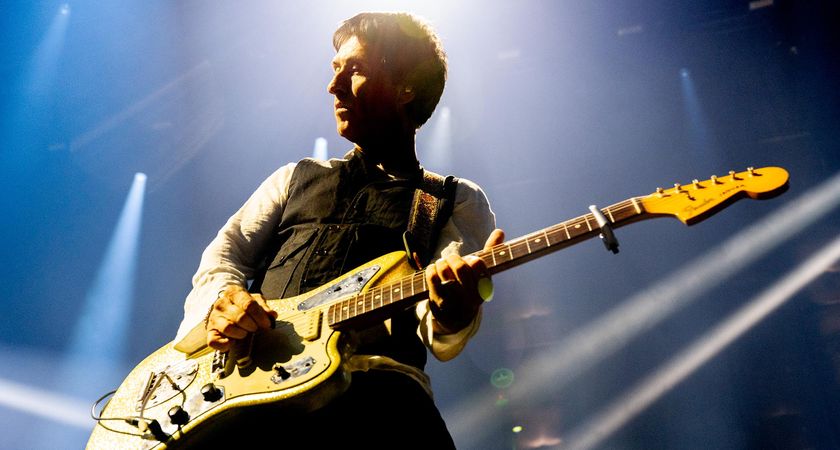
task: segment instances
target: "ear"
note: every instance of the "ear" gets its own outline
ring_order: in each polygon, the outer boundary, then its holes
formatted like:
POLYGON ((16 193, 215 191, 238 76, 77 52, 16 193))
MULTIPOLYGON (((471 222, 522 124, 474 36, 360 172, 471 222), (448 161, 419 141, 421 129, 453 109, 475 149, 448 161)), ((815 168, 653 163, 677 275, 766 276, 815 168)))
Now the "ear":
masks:
POLYGON ((400 105, 405 105, 411 102, 415 98, 415 94, 412 86, 401 86, 398 91, 397 100, 400 105))

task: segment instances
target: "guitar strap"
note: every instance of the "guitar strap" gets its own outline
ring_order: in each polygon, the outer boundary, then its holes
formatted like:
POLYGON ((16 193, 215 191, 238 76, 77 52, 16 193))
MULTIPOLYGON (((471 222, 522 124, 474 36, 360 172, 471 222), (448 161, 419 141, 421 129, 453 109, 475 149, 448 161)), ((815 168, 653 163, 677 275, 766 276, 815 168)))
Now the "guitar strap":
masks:
POLYGON ((418 270, 431 261, 441 230, 450 217, 454 207, 458 179, 452 175, 445 177, 423 169, 423 175, 419 185, 414 194, 406 231, 403 236, 405 246, 409 261, 414 268, 418 270))

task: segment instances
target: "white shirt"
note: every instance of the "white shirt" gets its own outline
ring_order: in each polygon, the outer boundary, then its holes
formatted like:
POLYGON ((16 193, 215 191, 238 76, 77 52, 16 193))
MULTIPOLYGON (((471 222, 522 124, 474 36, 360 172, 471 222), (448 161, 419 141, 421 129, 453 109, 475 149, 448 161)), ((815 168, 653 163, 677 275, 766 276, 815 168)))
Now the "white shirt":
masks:
MULTIPOLYGON (((231 217, 204 251, 198 269, 193 277, 193 288, 185 300, 184 316, 175 339, 176 345, 190 348, 203 343, 207 333, 203 331, 203 321, 221 291, 227 286, 233 284, 244 286, 258 268, 263 248, 276 230, 288 198, 290 181, 296 164, 292 163, 280 168, 265 180, 238 211, 231 217)), ((481 249, 486 239, 495 227, 495 218, 484 193, 478 185, 466 179, 459 179, 452 216, 441 231, 435 256, 440 257, 450 253, 467 254, 481 249)), ((432 330, 432 316, 426 300, 418 303, 415 309, 419 322, 417 334, 437 359, 444 361, 454 358, 464 347, 467 341, 478 329, 481 315, 480 311, 475 320, 463 330, 450 335, 435 334, 432 330)), ((383 356, 355 355, 344 362, 350 371, 375 369, 400 371, 416 379, 430 392, 428 376, 420 370, 383 356)))

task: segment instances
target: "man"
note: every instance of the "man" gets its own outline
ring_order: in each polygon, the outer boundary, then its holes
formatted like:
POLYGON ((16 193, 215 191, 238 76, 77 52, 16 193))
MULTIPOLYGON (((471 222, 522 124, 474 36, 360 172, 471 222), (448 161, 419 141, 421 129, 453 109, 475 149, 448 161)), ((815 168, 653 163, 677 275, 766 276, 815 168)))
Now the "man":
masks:
MULTIPOLYGON (((311 290, 379 255, 403 248, 403 237, 414 192, 423 174, 415 153, 415 134, 431 115, 443 91, 446 75, 446 58, 437 37, 427 24, 407 13, 362 13, 342 23, 332 39, 337 53, 332 62, 334 75, 327 89, 333 95, 338 133, 356 145, 345 158, 322 161, 307 159, 283 167, 270 176, 227 223, 204 252, 175 342, 183 341, 203 319, 207 345, 218 350, 228 350, 232 342, 260 329, 268 329, 276 313, 269 308, 263 298, 289 297, 311 290), (255 279, 250 291, 246 288, 247 279, 255 279)), ((320 447, 355 443, 370 447, 398 447, 446 448, 455 446, 431 398, 428 376, 423 372, 427 347, 441 361, 455 357, 478 328, 482 298, 478 290, 479 281, 487 276, 481 259, 458 256, 503 242, 503 232, 494 229, 494 216, 480 187, 462 178, 456 185, 454 211, 441 230, 433 262, 423 261, 431 299, 376 326, 358 331, 356 353, 344 363, 353 371, 350 389, 323 408, 291 422, 276 423, 269 417, 260 417, 248 432, 237 432, 236 443, 310 443, 320 447), (275 426, 286 426, 279 437, 275 426)))

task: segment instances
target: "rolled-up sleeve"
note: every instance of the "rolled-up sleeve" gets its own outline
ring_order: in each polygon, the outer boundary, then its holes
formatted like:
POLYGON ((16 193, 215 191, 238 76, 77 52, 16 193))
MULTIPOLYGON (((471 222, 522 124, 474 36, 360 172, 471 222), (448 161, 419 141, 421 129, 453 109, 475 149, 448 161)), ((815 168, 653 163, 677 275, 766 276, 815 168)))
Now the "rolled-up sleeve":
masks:
MULTIPOLYGON (((435 255, 439 257, 452 253, 465 255, 482 249, 485 242, 495 227, 495 218, 485 194, 478 185, 468 179, 460 179, 457 186, 455 206, 451 217, 442 229, 435 255)), ((429 308, 428 301, 421 301, 415 309, 419 320, 418 335, 436 358, 442 361, 450 360, 461 352, 469 339, 477 332, 481 319, 481 310, 469 325, 456 333, 445 335, 433 333, 433 316, 429 308)))
POLYGON ((218 295, 226 286, 234 284, 244 286, 253 275, 261 261, 263 250, 281 217, 288 198, 289 183, 296 164, 292 163, 281 167, 266 179, 235 214, 231 216, 204 251, 198 268, 192 279, 193 288, 186 297, 184 308, 184 316, 175 339, 176 344, 182 342, 197 325, 201 324, 218 295))

